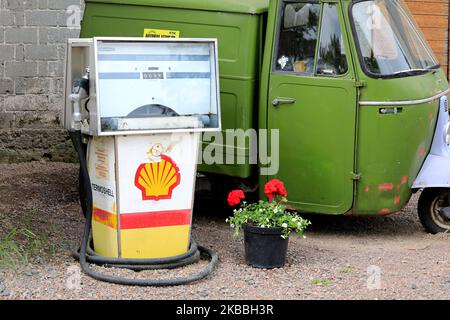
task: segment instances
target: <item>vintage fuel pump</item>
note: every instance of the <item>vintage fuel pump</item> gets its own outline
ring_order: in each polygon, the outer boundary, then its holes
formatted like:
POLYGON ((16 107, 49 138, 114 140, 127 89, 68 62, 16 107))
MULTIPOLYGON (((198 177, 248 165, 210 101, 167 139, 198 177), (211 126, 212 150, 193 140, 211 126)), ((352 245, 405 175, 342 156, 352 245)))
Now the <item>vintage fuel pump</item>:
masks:
POLYGON ((201 132, 221 130, 218 76, 217 42, 213 39, 152 39, 130 38, 69 39, 67 55, 65 127, 69 132, 80 158, 80 195, 86 222, 82 244, 77 254, 84 272, 100 280, 116 283, 134 285, 179 285, 202 279, 212 271, 219 258, 216 254, 205 248, 198 246, 191 238, 191 226, 197 162, 201 132), (135 270, 173 268, 198 261, 202 252, 209 256, 210 262, 200 273, 190 277, 152 280, 142 279, 124 279, 102 274, 90 268, 89 263, 135 270))

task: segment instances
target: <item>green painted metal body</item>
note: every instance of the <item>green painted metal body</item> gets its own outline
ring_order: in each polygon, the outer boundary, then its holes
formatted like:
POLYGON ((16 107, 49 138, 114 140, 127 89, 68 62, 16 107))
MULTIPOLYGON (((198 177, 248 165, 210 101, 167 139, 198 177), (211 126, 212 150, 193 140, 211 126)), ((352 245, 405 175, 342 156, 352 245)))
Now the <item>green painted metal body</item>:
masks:
MULTIPOLYGON (((439 108, 439 99, 425 104, 407 105, 401 106, 402 112, 390 115, 381 115, 379 106, 359 106, 358 111, 358 121, 356 129, 357 138, 355 160, 355 172, 361 173, 361 179, 355 183, 355 194, 352 212, 359 215, 375 214, 384 215, 400 211, 408 202, 412 194, 411 187, 430 151, 436 125, 439 108)), ((356 49, 355 38, 351 40, 351 49, 354 59, 357 80, 365 82, 366 86, 359 90, 359 101, 397 101, 418 100, 431 97, 446 90, 449 86, 444 72, 440 69, 435 72, 424 75, 384 80, 371 78, 364 74, 356 56, 356 49)), ((343 1, 343 12, 346 17, 347 29, 350 30, 350 20, 348 16, 350 1, 343 1)))
POLYGON ((398 79, 377 79, 366 76, 360 66, 349 18, 350 0, 322 1, 337 3, 349 67, 348 73, 339 77, 302 77, 277 73, 272 68, 280 6, 280 1, 254 0, 250 1, 220 0, 87 0, 81 37, 106 36, 142 36, 144 28, 178 30, 184 38, 218 38, 223 129, 280 129, 280 171, 273 176, 259 176, 257 166, 248 164, 248 145, 244 151, 246 165, 200 165, 198 170, 243 178, 256 177, 261 185, 274 176, 285 182, 292 206, 303 211, 328 214, 383 215, 399 211, 410 199, 412 192, 411 187, 431 147, 438 111, 438 100, 420 105, 404 105, 398 114, 380 114, 380 106, 360 106, 358 101, 401 101, 427 98, 447 89, 448 85, 445 75, 442 71, 398 79), (276 97, 296 98, 292 105, 275 108, 270 103, 276 97))

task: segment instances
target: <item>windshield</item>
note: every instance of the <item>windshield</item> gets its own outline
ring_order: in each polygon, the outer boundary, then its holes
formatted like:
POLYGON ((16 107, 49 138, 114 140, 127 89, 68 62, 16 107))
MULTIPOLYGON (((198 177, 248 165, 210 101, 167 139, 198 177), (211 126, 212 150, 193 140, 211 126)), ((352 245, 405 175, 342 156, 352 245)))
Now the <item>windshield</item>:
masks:
POLYGON ((355 3, 352 8, 352 16, 363 67, 369 75, 379 77, 387 77, 404 76, 422 74, 439 67, 438 62, 404 3, 400 0, 372 0, 355 3))

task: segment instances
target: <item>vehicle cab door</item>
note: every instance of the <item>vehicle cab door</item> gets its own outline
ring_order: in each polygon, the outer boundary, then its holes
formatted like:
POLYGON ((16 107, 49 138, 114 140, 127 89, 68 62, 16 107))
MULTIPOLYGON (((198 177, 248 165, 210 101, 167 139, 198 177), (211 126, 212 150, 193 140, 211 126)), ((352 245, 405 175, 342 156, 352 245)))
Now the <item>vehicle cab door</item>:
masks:
MULTIPOLYGON (((338 1, 279 1, 268 88, 267 115, 267 129, 279 129, 279 172, 270 178, 276 178, 282 180, 287 188, 289 201, 292 206, 303 211, 336 214, 341 214, 350 211, 353 203, 355 143, 357 95, 348 39, 343 20, 343 9, 338 1)), ((271 146, 272 152, 276 149, 271 146)))

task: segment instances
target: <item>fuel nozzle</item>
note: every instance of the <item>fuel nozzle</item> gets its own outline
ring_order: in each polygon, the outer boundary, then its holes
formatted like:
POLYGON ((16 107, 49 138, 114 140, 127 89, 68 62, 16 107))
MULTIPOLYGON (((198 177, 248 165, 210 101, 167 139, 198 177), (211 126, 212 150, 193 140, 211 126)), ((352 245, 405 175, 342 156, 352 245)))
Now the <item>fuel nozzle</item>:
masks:
POLYGON ((70 95, 70 100, 72 103, 72 128, 75 132, 81 130, 82 115, 81 112, 81 102, 89 97, 89 70, 90 69, 86 68, 86 72, 81 79, 76 79, 73 84, 72 88, 72 92, 70 95))

